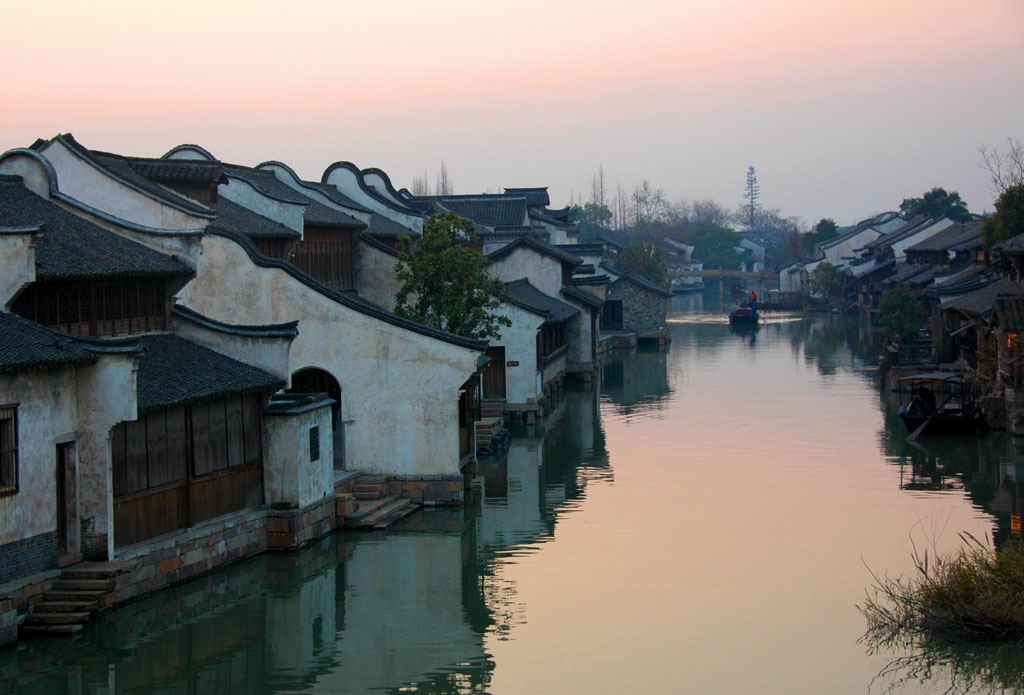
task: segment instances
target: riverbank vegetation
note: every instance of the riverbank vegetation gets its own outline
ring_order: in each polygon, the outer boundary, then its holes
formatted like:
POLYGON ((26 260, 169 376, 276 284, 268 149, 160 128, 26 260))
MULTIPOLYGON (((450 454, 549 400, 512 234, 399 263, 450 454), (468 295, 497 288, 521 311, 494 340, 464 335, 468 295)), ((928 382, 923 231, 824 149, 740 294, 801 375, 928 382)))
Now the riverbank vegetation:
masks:
POLYGON ((867 640, 874 643, 898 643, 917 636, 942 639, 949 642, 1012 641, 1024 640, 1024 545, 1019 543, 997 551, 969 535, 963 534, 964 546, 957 554, 943 556, 927 552, 914 554, 915 574, 909 578, 875 577, 876 583, 860 610, 868 622, 867 640))

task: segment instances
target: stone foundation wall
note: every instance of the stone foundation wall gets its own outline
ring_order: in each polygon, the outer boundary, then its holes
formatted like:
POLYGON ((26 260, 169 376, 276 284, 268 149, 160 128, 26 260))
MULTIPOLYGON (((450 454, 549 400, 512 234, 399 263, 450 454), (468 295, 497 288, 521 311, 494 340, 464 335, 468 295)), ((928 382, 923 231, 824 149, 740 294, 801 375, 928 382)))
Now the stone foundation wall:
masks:
POLYGON ((0 584, 14 580, 19 577, 26 577, 56 567, 57 547, 57 531, 52 531, 5 544, 0 545, 0 584))
POLYGON ((312 541, 328 534, 337 528, 337 500, 334 493, 302 509, 271 509, 267 511, 266 525, 267 533, 267 549, 271 551, 293 551, 312 541))
POLYGON ((124 564, 126 570, 117 578, 114 592, 105 596, 100 606, 104 608, 148 594, 235 561, 267 551, 266 510, 260 509, 227 518, 202 524, 163 540, 146 543, 134 549, 119 554, 117 561, 124 564))
POLYGON ((401 497, 421 501, 425 506, 436 505, 461 505, 464 500, 464 477, 460 474, 454 475, 440 475, 412 477, 396 476, 385 476, 385 493, 391 495, 397 495, 401 497))

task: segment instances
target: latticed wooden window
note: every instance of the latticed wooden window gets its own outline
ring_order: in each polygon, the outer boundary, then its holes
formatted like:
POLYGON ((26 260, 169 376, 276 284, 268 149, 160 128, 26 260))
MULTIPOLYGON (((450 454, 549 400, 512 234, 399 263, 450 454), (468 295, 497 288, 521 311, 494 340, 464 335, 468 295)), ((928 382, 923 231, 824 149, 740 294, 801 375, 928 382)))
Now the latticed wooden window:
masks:
POLYGON ((18 442, 17 405, 5 405, 0 407, 0 496, 18 493, 18 442))

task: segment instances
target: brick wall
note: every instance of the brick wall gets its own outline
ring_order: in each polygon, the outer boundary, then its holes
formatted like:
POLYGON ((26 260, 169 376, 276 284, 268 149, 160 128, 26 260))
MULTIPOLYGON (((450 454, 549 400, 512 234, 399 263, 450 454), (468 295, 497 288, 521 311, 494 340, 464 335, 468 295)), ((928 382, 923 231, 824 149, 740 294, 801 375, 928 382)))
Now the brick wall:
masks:
POLYGON ((57 546, 57 532, 53 531, 5 544, 0 546, 0 584, 37 573, 56 566, 57 546))

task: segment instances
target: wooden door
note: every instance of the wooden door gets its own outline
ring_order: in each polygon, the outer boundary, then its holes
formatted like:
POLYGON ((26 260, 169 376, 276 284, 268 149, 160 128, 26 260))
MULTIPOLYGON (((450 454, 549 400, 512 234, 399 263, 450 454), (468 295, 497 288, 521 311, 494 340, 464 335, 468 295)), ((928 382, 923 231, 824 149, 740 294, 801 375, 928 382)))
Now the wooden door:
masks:
POLYGON ((483 398, 502 398, 506 397, 505 350, 503 346, 487 348, 486 355, 491 359, 483 374, 483 398))
POLYGON ((57 511, 58 551, 61 555, 78 553, 79 549, 77 488, 77 469, 74 442, 58 444, 56 450, 56 507, 57 511))

